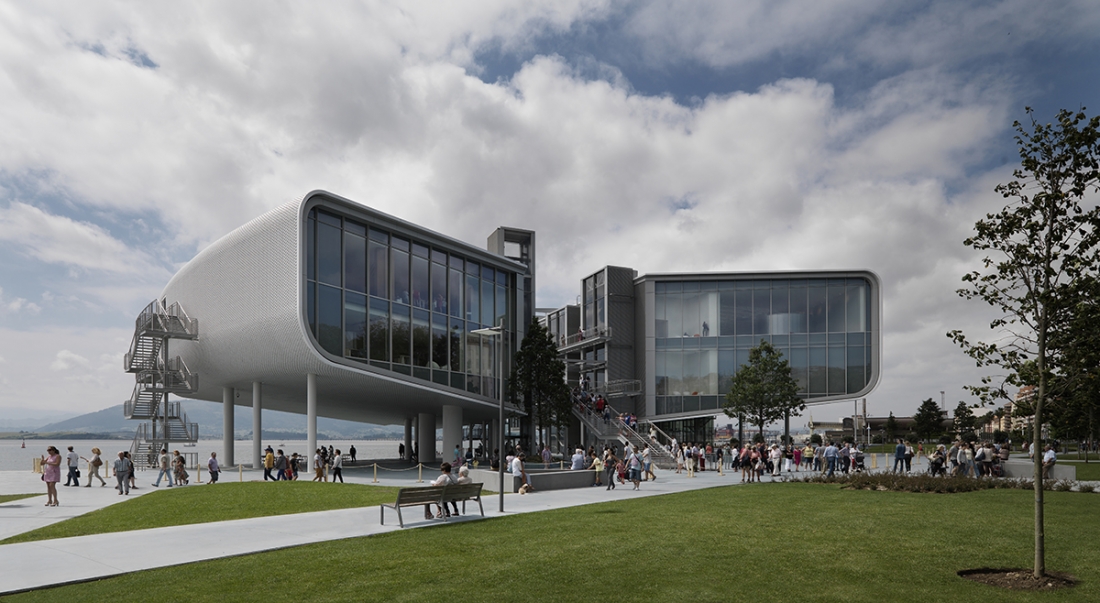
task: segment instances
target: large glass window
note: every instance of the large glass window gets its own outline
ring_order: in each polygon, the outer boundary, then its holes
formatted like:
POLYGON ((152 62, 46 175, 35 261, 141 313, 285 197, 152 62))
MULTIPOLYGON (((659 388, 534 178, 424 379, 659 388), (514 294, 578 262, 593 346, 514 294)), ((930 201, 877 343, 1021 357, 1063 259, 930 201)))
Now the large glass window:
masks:
POLYGON ((389 302, 373 297, 370 301, 370 337, 370 360, 388 362, 390 358, 389 347, 389 302))
POLYGON ((344 322, 345 334, 345 357, 366 359, 367 355, 367 297, 349 292, 345 294, 344 322))
POLYGON ((431 356, 431 334, 429 318, 429 314, 425 309, 413 308, 413 365, 419 367, 426 367, 430 366, 431 356))
POLYGON ((828 393, 827 382, 828 371, 827 360, 827 348, 821 347, 809 348, 809 394, 824 395, 828 393))
POLYGON ((306 224, 306 228, 305 259, 307 280, 316 280, 316 266, 315 231, 316 228, 315 211, 311 211, 310 216, 306 224))
POLYGON ((481 280, 481 314, 480 321, 481 325, 492 326, 494 318, 494 286, 491 281, 481 280))
POLYGON ((449 271, 448 281, 449 287, 449 312, 451 316, 461 318, 464 316, 463 307, 463 277, 461 271, 451 268, 449 271))
POLYGON ((827 319, 826 310, 827 288, 820 286, 810 286, 808 289, 808 310, 809 316, 808 325, 810 333, 823 333, 827 332, 827 319))
POLYGON ((870 330, 867 318, 867 288, 864 286, 859 286, 847 285, 847 331, 852 332, 864 332, 870 330))
POLYGON ((464 361, 464 352, 465 344, 464 340, 465 330, 465 326, 463 321, 451 318, 450 322, 449 341, 450 341, 449 360, 450 369, 457 372, 461 372, 465 370, 464 361))
POLYGON ((412 296, 411 303, 415 308, 428 309, 430 296, 429 281, 429 260, 423 257, 415 256, 412 259, 412 296))
POLYGON ((841 333, 846 331, 846 294, 844 286, 828 286, 828 332, 835 333, 841 333))
POLYGON ((506 318, 507 306, 506 288, 502 285, 497 285, 496 287, 495 316, 492 324, 496 326, 500 324, 501 320, 506 318))
MULTIPOLYGON (((389 289, 389 250, 388 245, 378 242, 372 238, 369 242, 369 254, 368 259, 370 288, 369 292, 372 296, 389 299, 389 289)), ((371 230, 372 235, 376 231, 371 230)))
POLYGON ((432 311, 438 313, 446 315, 448 311, 447 282, 447 270, 444 264, 438 263, 431 263, 432 311))
POLYGON ((399 303, 408 305, 410 301, 409 260, 409 253, 395 248, 391 249, 392 259, 392 284, 393 300, 399 303))
POLYGON ((753 291, 753 335, 764 335, 768 334, 768 317, 770 313, 770 301, 771 293, 770 289, 757 289, 753 291))
POLYGON ((830 394, 844 394, 846 390, 846 384, 845 371, 846 361, 845 348, 842 346, 829 346, 828 351, 829 383, 828 389, 830 394))
POLYGON ((340 287, 342 270, 341 263, 342 252, 341 247, 341 229, 325 223, 318 223, 317 232, 317 274, 320 282, 340 287))
POLYGON ((432 369, 450 370, 450 365, 449 343, 448 334, 447 321, 446 317, 439 314, 432 314, 432 369))
POLYGON ((342 355, 343 348, 342 307, 342 293, 340 289, 333 287, 322 285, 318 287, 318 341, 324 350, 338 356, 342 355))
POLYGON ((344 287, 349 290, 363 293, 367 292, 366 285, 366 239, 351 233, 346 233, 344 241, 344 287))
POLYGON ((392 355, 394 363, 404 365, 410 364, 411 348, 411 330, 410 307, 395 303, 392 307, 392 355))
POLYGON ((736 335, 740 336, 753 334, 753 315, 752 304, 753 300, 752 291, 747 289, 738 289, 736 292, 736 335))
POLYGON ((477 276, 468 274, 466 277, 466 289, 465 294, 466 310, 466 319, 476 323, 480 321, 480 280, 477 276))

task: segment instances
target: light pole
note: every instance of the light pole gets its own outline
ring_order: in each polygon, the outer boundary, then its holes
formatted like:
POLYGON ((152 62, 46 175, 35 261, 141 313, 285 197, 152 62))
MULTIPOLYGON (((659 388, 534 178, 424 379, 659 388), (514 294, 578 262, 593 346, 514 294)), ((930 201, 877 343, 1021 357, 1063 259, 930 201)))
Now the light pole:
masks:
POLYGON ((504 411, 504 348, 505 318, 501 317, 499 326, 474 330, 470 333, 486 336, 498 337, 499 346, 498 351, 499 395, 499 441, 498 445, 499 507, 500 514, 504 512, 504 440, 505 434, 504 411))

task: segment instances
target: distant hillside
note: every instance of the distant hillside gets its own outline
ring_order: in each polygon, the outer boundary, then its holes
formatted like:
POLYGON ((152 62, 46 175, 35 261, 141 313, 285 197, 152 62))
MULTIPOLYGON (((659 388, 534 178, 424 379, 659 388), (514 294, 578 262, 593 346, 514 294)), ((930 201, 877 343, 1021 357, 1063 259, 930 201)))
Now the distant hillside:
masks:
MULTIPOLYGON (((35 432, 65 432, 132 435, 140 421, 125 420, 122 404, 39 427, 35 432)), ((324 418, 318 418, 318 435, 333 439, 386 439, 403 437, 403 426, 387 426, 324 418)), ((202 401, 182 400, 182 407, 189 420, 199 424, 200 437, 206 439, 222 438, 222 404, 202 401)), ((263 431, 265 437, 282 437, 286 439, 306 439, 305 416, 291 413, 264 410, 263 415, 263 431)), ((237 406, 234 415, 235 437, 245 437, 252 433, 252 412, 250 408, 237 406)))

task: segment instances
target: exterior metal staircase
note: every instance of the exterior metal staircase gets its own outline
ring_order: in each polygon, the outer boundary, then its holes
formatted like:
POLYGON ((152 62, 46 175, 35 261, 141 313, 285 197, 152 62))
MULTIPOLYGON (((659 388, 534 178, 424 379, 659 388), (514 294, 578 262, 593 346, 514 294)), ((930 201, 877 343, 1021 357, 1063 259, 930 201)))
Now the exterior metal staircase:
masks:
POLYGON ((158 299, 148 305, 136 319, 134 337, 124 359, 124 371, 134 374, 136 383, 131 398, 124 403, 124 415, 127 419, 148 420, 137 428, 131 449, 134 464, 139 467, 154 466, 158 450, 172 442, 192 444, 198 441, 198 424, 188 421, 179 402, 170 402, 167 395, 193 393, 198 390, 198 375, 189 370, 182 357, 168 357, 169 339, 198 340, 198 321, 189 317, 178 302, 168 306, 158 299))
POLYGON ((577 404, 572 404, 573 413, 585 426, 587 431, 599 441, 616 441, 621 444, 635 446, 641 451, 646 445, 650 446, 652 463, 659 468, 665 470, 674 470, 676 466, 675 459, 663 446, 650 440, 647 436, 643 436, 636 431, 619 420, 618 415, 614 408, 609 406, 611 414, 611 420, 606 422, 602 417, 583 409, 577 404))

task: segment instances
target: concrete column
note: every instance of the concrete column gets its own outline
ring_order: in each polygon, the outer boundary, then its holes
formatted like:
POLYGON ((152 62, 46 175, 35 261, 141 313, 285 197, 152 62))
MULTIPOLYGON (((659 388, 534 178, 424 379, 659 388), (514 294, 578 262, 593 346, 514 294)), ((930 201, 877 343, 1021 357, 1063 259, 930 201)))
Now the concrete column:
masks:
POLYGON ((489 448, 486 452, 486 455, 491 457, 494 449, 500 449, 500 431, 501 427, 498 419, 493 419, 490 424, 490 432, 488 440, 489 444, 489 448))
POLYGON ((417 423, 417 443, 419 451, 419 462, 429 466, 434 465, 436 461, 436 427, 435 429, 436 418, 434 414, 426 413, 419 413, 417 423))
POLYGON ((219 459, 222 466, 234 466, 234 399, 235 393, 233 388, 229 387, 223 387, 223 456, 219 459))
POLYGON ((412 457, 412 424, 413 420, 412 417, 406 417, 404 427, 404 451, 403 460, 409 461, 412 457))
POLYGON ((450 405, 444 405, 442 409, 443 413, 443 426, 442 459, 449 462, 453 460, 455 447, 458 446, 461 450, 463 445, 462 436, 462 411, 461 407, 450 405))
POLYGON ((263 466, 262 439, 262 387, 260 382, 252 382, 252 412, 253 434, 253 461, 252 466, 254 470, 263 466))
POLYGON ((309 373, 307 376, 307 439, 306 466, 312 472, 313 462, 313 458, 317 448, 317 412, 318 408, 316 374, 309 373))

